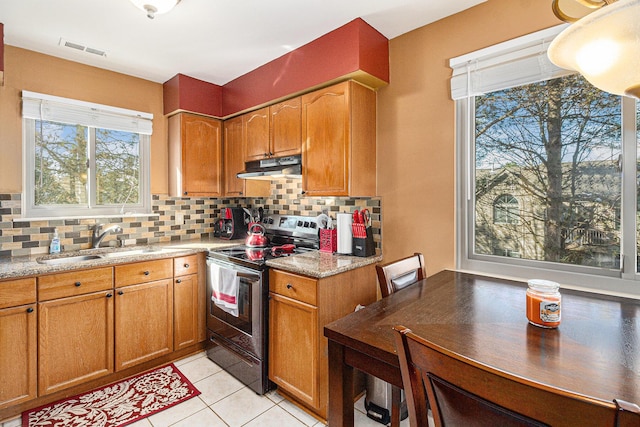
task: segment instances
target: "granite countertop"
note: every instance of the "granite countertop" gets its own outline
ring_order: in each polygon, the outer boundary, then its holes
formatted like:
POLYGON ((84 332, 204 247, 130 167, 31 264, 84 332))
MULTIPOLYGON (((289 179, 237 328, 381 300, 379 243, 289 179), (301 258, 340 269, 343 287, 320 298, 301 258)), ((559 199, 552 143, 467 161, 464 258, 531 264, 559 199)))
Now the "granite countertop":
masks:
POLYGON ((172 242, 138 246, 129 246, 120 248, 112 247, 106 247, 95 249, 87 249, 62 253, 54 255, 36 255, 20 257, 12 257, 0 258, 0 279, 16 278, 104 266, 125 263, 188 255, 206 251, 210 249, 216 249, 244 244, 244 240, 227 240, 216 238, 206 238, 204 239, 172 242), (37 260, 63 258, 74 256, 93 255, 102 256, 109 253, 109 257, 102 257, 74 262, 57 264, 48 264, 39 262, 37 260), (132 255, 117 256, 117 252, 128 252, 134 250, 142 250, 143 252, 132 255))
POLYGON ((266 262, 269 267, 292 272, 316 278, 323 278, 327 277, 378 262, 382 261, 382 255, 376 255, 369 257, 361 257, 346 255, 341 255, 322 252, 316 250, 300 254, 282 258, 271 259, 266 262))
MULTIPOLYGON (((121 248, 107 247, 96 249, 88 249, 52 255, 40 255, 0 258, 0 279, 17 278, 118 264, 189 255, 213 249, 236 246, 244 244, 244 239, 228 240, 217 238, 203 238, 205 239, 183 241, 137 246, 130 246, 121 248), (95 254, 97 258, 58 264, 49 264, 38 262, 38 260, 62 258, 95 254), (116 256, 118 252, 139 251, 139 253, 116 256)), ((267 266, 316 278, 323 278, 381 261, 383 256, 379 255, 364 258, 360 257, 327 253, 316 250, 287 257, 268 260, 267 266)))

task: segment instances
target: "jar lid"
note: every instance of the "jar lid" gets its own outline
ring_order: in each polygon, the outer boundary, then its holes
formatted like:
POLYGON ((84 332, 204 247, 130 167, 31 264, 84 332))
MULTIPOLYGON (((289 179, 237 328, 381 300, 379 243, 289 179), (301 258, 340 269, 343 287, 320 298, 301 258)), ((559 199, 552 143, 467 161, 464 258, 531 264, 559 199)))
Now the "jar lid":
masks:
POLYGON ((532 279, 527 282, 530 287, 540 291, 547 292, 556 292, 559 288, 559 284, 553 281, 541 279, 532 279))

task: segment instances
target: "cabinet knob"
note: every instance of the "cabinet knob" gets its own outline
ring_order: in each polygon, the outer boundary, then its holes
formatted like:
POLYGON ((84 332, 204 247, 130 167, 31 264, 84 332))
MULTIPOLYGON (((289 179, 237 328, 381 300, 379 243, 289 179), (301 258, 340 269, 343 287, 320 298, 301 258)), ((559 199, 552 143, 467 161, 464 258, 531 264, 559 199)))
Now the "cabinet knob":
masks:
POLYGON ((81 286, 81 282, 76 282, 73 284, 77 287, 80 287, 81 286))
POLYGON ((286 285, 287 289, 292 289, 293 287, 293 285, 289 283, 286 285))
POLYGON ((176 282, 176 283, 180 283, 183 281, 181 279, 177 279, 176 282))
POLYGON ((186 191, 182 194, 186 195, 189 193, 186 191))
POLYGON ((150 275, 150 271, 144 271, 143 275, 144 274, 146 276, 150 275))
POLYGON ((184 268, 188 268, 191 266, 187 263, 185 263, 184 266, 184 268))
POLYGON ((107 298, 111 298, 113 295, 111 293, 107 293, 106 296, 107 298))
POLYGON ((125 293, 121 290, 119 290, 118 293, 118 295, 122 295, 125 293))
POLYGON ((269 156, 273 156, 275 154, 273 152, 269 152, 269 156))
POLYGON ((306 192, 307 191, 303 190, 301 192, 302 195, 306 194, 306 192))
POLYGON ((27 313, 31 313, 35 310, 31 307, 30 307, 29 308, 28 307, 26 311, 27 313))

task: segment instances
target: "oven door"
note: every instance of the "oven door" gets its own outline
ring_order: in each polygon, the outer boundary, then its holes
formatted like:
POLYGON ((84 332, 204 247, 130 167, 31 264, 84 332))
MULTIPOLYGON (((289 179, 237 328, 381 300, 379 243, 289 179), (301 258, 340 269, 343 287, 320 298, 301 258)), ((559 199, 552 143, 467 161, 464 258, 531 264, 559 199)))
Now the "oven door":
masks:
POLYGON ((237 347, 242 351, 253 355, 259 359, 264 359, 266 350, 266 336, 265 331, 268 306, 267 307, 268 286, 266 276, 262 271, 249 269, 229 262, 208 257, 207 262, 207 301, 208 305, 207 316, 207 329, 230 348, 237 347), (233 270, 239 280, 238 295, 238 316, 234 316, 217 306, 212 299, 211 266, 214 264, 221 268, 233 270))

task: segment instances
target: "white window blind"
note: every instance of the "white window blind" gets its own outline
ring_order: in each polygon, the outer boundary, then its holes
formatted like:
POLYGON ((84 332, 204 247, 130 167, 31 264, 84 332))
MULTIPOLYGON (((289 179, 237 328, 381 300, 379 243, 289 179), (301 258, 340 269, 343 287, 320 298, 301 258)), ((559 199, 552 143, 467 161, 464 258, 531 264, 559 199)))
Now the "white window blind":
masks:
POLYGON ((144 135, 151 135, 153 114, 65 98, 26 91, 22 91, 22 114, 24 118, 49 121, 70 124, 78 124, 98 128, 138 133, 144 135))
POLYGON ((550 43, 568 24, 564 24, 533 33, 451 59, 450 66, 453 71, 451 79, 451 98, 456 100, 523 85, 542 81, 574 73, 575 72, 560 68, 551 63, 547 56, 547 49, 550 43))

